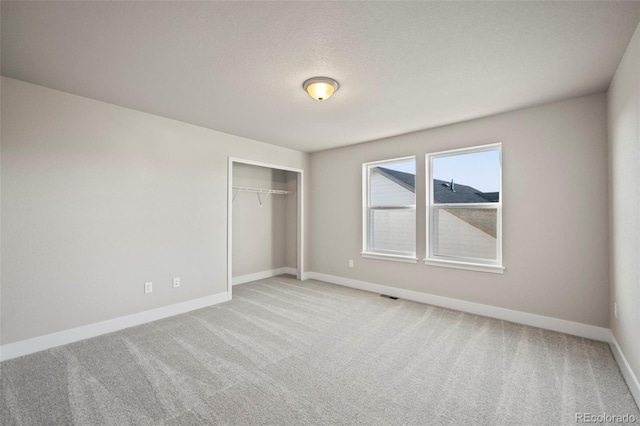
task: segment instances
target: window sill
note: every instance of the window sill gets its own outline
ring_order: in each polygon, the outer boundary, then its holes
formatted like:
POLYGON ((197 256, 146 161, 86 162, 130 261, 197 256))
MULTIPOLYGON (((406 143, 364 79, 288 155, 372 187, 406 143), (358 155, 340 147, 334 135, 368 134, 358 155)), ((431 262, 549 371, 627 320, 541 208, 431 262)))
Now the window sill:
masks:
POLYGON ((475 271, 499 274, 503 274, 505 270, 505 267, 498 265, 492 265, 472 263, 435 259, 424 259, 425 265, 443 267, 475 271))
POLYGON ((369 258, 383 260, 400 262, 409 263, 417 263, 417 259, 416 257, 397 255, 386 254, 366 252, 361 252, 361 256, 365 258, 369 258))

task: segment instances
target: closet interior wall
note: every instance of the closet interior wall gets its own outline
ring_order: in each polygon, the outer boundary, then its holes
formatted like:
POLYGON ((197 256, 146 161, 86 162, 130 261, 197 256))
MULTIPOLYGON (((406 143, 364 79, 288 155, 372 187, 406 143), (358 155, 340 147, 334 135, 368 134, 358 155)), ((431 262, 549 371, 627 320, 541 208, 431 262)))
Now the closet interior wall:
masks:
POLYGON ((233 190, 233 232, 232 274, 234 278, 246 275, 260 273, 286 267, 295 269, 297 264, 297 193, 297 173, 240 163, 235 163, 233 167, 233 187, 282 190, 291 192, 287 195, 259 193, 233 190))

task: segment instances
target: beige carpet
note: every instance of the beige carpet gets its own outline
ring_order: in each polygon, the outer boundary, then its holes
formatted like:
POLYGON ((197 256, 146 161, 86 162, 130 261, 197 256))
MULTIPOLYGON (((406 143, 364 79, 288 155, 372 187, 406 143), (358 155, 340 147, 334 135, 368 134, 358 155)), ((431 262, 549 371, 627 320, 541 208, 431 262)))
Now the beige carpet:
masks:
POLYGON ((234 287, 234 301, 1 363, 0 424, 5 425, 195 425, 199 424, 346 425, 547 425, 576 424, 576 413, 640 416, 607 344, 407 301, 382 298, 378 295, 315 281, 300 282, 284 276, 234 287))

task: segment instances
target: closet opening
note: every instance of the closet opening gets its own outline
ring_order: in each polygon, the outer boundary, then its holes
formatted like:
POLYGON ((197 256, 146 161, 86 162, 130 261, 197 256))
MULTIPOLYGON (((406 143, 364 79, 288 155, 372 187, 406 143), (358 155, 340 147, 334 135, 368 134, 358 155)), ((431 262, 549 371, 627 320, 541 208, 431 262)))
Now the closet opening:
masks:
POLYGON ((291 274, 301 280, 303 269, 303 170, 289 167, 229 157, 228 169, 227 264, 227 291, 231 299, 233 285, 244 283, 283 274, 291 274))

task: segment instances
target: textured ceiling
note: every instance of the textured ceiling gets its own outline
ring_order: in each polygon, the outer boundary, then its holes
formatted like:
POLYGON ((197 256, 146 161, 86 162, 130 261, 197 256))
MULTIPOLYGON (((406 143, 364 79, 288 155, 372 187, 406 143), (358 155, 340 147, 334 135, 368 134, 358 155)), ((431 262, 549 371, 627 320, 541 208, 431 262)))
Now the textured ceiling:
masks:
POLYGON ((311 152, 400 134, 529 106, 606 90, 640 17, 640 2, 101 2, 2 2, 2 75, 103 101, 290 148, 311 152), (309 98, 301 87, 304 80, 321 74, 337 79, 342 87, 330 100, 320 103, 309 98))

